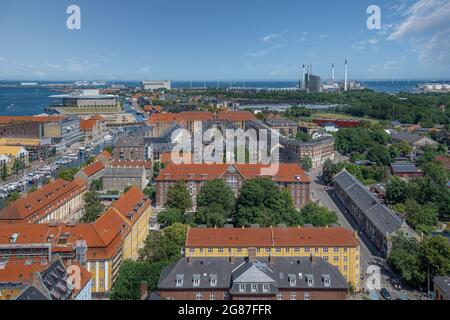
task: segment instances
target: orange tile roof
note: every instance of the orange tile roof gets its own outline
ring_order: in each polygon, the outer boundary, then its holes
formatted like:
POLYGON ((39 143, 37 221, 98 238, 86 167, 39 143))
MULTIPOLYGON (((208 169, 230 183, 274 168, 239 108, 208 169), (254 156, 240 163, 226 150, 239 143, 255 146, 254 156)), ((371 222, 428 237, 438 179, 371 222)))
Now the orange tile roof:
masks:
POLYGON ((76 240, 85 240, 88 247, 87 256, 89 260, 109 259, 115 256, 122 244, 122 240, 131 230, 132 226, 150 205, 150 201, 145 196, 138 188, 133 187, 112 204, 113 205, 93 223, 79 223, 74 225, 60 224, 55 225, 47 224, 28 224, 24 223, 12 224, 1 224, 0 244, 9 244, 11 234, 18 233, 16 244, 45 243, 52 243, 52 250, 54 253, 71 251, 75 250, 76 240), (67 234, 67 240, 63 243, 58 240, 63 234, 67 234), (133 213, 132 218, 129 213, 133 213))
POLYGON ((352 232, 347 229, 340 227, 306 228, 271 228, 189 228, 185 242, 186 247, 296 247, 354 247, 358 245, 358 241, 352 232))
POLYGON ((255 117, 251 112, 247 111, 223 111, 218 113, 217 118, 217 119, 222 120, 228 120, 233 122, 242 121, 246 121, 255 120, 255 117))
MULTIPOLYGON (((177 165, 172 163, 168 163, 167 167, 161 171, 156 179, 157 181, 170 180, 183 180, 187 181, 192 180, 202 181, 207 180, 211 180, 220 177, 225 173, 229 166, 234 166, 244 179, 250 179, 263 176, 261 173, 263 168, 268 168, 270 165, 256 164, 181 164, 177 165)), ((269 176, 273 181, 280 182, 310 182, 309 178, 301 167, 293 163, 279 163, 279 167, 277 173, 269 176)))
POLYGON ((91 131, 93 130, 95 126, 97 126, 98 121, 95 119, 81 119, 80 122, 80 130, 85 131, 91 131))
POLYGON ((212 120, 214 116, 213 113, 205 111, 185 111, 178 114, 178 117, 182 119, 187 122, 199 121, 212 120))
POLYGON ((160 112, 162 111, 162 107, 158 105, 154 106, 155 105, 148 105, 144 106, 143 110, 147 112, 151 112, 153 111, 160 112))
POLYGON ((39 220, 44 217, 52 211, 64 204, 67 200, 71 199, 88 188, 83 180, 77 178, 72 181, 66 181, 62 179, 58 179, 43 186, 42 188, 35 191, 20 198, 11 204, 6 208, 0 210, 0 220, 4 220, 30 222, 34 222, 39 220))
POLYGON ((108 151, 107 150, 103 150, 101 153, 96 156, 96 158, 97 160, 99 156, 102 156, 108 159, 111 159, 112 158, 112 154, 108 151))
POLYGON ((98 161, 94 161, 94 162, 90 164, 82 169, 87 176, 89 177, 97 173, 103 169, 105 168, 105 166, 102 162, 98 161))
POLYGON ((31 261, 31 263, 25 263, 25 259, 21 259, 19 260, 8 260, 5 265, 4 269, 0 269, 0 283, 14 282, 25 283, 31 283, 35 272, 41 272, 47 269, 50 265, 50 263, 46 264, 41 264, 41 261, 31 261))
POLYGON ((151 170, 152 168, 152 162, 150 161, 139 161, 141 160, 132 161, 115 160, 114 162, 113 160, 110 164, 111 167, 132 167, 134 168, 138 167, 142 167, 148 170, 151 170))
POLYGON ((148 122, 148 123, 153 124, 163 123, 170 122, 179 122, 181 119, 176 115, 178 114, 170 113, 154 113, 149 117, 148 122))
MULTIPOLYGON (((172 162, 172 152, 164 152, 160 154, 160 162, 166 164, 170 162, 172 162)), ((188 152, 190 153, 182 153, 184 154, 180 157, 182 158, 184 162, 188 163, 192 163, 192 153, 188 152)))

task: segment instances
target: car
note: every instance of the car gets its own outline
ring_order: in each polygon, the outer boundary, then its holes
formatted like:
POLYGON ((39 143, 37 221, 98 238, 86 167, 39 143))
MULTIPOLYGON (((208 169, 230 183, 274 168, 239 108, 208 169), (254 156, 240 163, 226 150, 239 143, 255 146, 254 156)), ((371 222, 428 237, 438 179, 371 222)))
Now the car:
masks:
POLYGON ((401 292, 399 292, 397 300, 410 300, 409 296, 405 293, 401 292))
POLYGON ((389 289, 382 287, 384 288, 381 288, 380 292, 382 296, 385 300, 391 300, 392 298, 392 297, 389 291, 387 290, 389 289))

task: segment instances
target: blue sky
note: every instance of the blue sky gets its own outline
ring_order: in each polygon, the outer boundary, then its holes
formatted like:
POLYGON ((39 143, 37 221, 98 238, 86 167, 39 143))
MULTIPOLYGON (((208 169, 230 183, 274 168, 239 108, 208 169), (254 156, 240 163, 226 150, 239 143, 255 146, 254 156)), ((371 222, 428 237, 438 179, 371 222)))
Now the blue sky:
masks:
POLYGON ((343 78, 343 61, 349 59, 350 78, 362 79, 405 78, 450 78, 450 0, 325 0, 321 1, 289 0, 180 0, 173 1, 131 0, 126 1, 86 0, 81 1, 49 0, 30 1, 18 0, 10 1, 0 0, 0 79, 59 80, 132 80, 155 79, 189 80, 218 79, 298 79, 300 66, 304 63, 313 63, 313 72, 325 79, 330 77, 331 64, 336 63, 336 78, 343 78), (66 25, 66 9, 71 3, 81 7, 81 30, 67 30, 66 25), (382 30, 370 30, 366 27, 367 7, 376 3, 381 9, 382 30))

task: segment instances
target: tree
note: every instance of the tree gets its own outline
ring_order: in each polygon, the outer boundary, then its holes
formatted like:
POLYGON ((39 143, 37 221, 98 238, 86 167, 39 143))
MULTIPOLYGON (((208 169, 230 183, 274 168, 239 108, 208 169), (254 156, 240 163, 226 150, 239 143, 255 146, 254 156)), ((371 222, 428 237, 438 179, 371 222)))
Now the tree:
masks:
POLYGON ((185 219, 183 214, 179 209, 173 208, 166 208, 166 209, 158 213, 158 217, 157 218, 159 223, 164 227, 166 227, 172 225, 176 223, 184 223, 185 219))
POLYGON ((302 131, 298 131, 295 138, 296 140, 304 142, 310 141, 312 139, 311 136, 306 133, 302 131))
POLYGON ((106 151, 110 153, 111 155, 113 153, 113 149, 112 146, 107 146, 102 150, 105 151, 106 151))
POLYGON ((90 185, 90 189, 92 190, 96 190, 97 191, 102 189, 102 181, 99 179, 94 179, 96 180, 92 180, 90 185))
POLYGON ((214 180, 207 181, 200 191, 197 197, 197 207, 209 207, 213 205, 219 205, 222 209, 221 211, 228 217, 233 209, 235 201, 235 197, 233 192, 229 186, 221 179, 212 179, 214 180))
POLYGON ((367 158, 371 161, 376 163, 380 165, 390 165, 391 161, 391 157, 389 152, 387 148, 381 145, 374 145, 374 146, 370 148, 367 154, 367 158))
POLYGON ((6 206, 8 206, 14 202, 18 199, 20 198, 20 193, 17 191, 12 192, 7 198, 6 201, 6 206))
POLYGON ((409 190, 408 183, 395 176, 393 176, 389 181, 386 186, 386 200, 391 204, 401 203, 405 202, 408 197, 409 193, 409 190))
POLYGON ((420 258, 422 262, 424 271, 429 272, 432 280, 436 276, 448 276, 450 273, 450 245, 447 238, 440 236, 436 236, 429 238, 425 239, 419 246, 420 250, 420 258))
POLYGON ((307 155, 305 155, 302 159, 301 163, 302 163, 304 169, 308 171, 309 170, 312 168, 312 159, 307 155))
POLYGON ((204 207, 199 207, 196 213, 194 222, 197 224, 204 224, 210 227, 222 227, 226 223, 227 215, 221 205, 217 204, 211 204, 210 206, 204 207))
POLYGON ((151 199, 155 199, 154 198, 156 194, 156 190, 154 186, 153 186, 150 185, 145 188, 144 188, 143 192, 145 195, 146 196, 151 199))
POLYGON ((8 177, 8 169, 6 164, 4 164, 3 166, 2 164, 1 173, 1 179, 4 180, 8 177))
POLYGON ((290 195, 286 190, 281 190, 272 180, 265 178, 250 179, 245 181, 240 191, 240 195, 236 203, 236 208, 232 216, 234 221, 237 226, 248 226, 251 224, 259 224, 263 226, 275 225, 279 223, 285 223, 289 225, 297 225, 301 224, 301 219, 300 215, 294 207, 290 195))
POLYGON ((412 199, 408 199, 405 205, 406 214, 407 220, 406 218, 407 223, 411 225, 416 231, 421 232, 427 234, 431 233, 434 229, 438 221, 437 216, 437 210, 432 206, 428 204, 422 205, 412 199))
POLYGON ((80 222, 82 222, 87 223, 96 221, 100 216, 105 209, 103 204, 102 204, 98 194, 96 191, 89 191, 84 194, 83 198, 85 203, 85 212, 83 216, 81 217, 80 222))
POLYGON ((128 192, 132 187, 133 186, 126 186, 123 190, 123 192, 124 194, 128 192))
POLYGON ((73 180, 75 175, 78 171, 78 168, 66 168, 64 169, 60 169, 57 174, 57 178, 59 179, 59 178, 63 179, 67 181, 71 181, 73 180))
POLYGON ((162 270, 166 265, 165 263, 159 262, 150 263, 146 261, 140 261, 124 260, 120 266, 117 277, 113 284, 109 298, 112 300, 140 300, 140 287, 142 282, 145 281, 148 285, 148 290, 153 291, 157 289, 157 285, 162 270))
POLYGON ((181 181, 178 181, 168 189, 167 198, 165 205, 165 207, 174 208, 178 209, 183 213, 185 213, 192 208, 193 204, 192 203, 192 198, 188 191, 186 187, 185 182, 181 181))
POLYGON ((320 206, 315 203, 309 203, 302 208, 300 212, 303 222, 303 224, 311 224, 316 227, 324 227, 328 225, 335 224, 339 221, 338 220, 336 213, 328 210, 327 208, 320 206))
POLYGON ((176 223, 158 231, 151 230, 145 241, 144 246, 139 252, 141 260, 152 262, 162 262, 169 264, 177 260, 181 257, 181 251, 185 243, 188 225, 176 223))

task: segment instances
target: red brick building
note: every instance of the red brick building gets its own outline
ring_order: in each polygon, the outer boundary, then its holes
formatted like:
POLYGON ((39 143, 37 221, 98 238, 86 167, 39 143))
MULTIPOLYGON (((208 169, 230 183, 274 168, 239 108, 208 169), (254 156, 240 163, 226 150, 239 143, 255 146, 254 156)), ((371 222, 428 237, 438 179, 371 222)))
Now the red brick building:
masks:
POLYGON ((223 180, 229 186, 237 197, 239 192, 245 180, 260 177, 268 177, 280 187, 287 188, 290 192, 295 207, 299 208, 310 202, 310 180, 302 168, 294 163, 279 163, 279 168, 277 173, 273 175, 264 175, 264 168, 268 168, 268 165, 256 164, 185 164, 176 165, 170 162, 167 167, 162 171, 156 179, 156 203, 157 207, 163 207, 167 199, 167 194, 170 187, 178 181, 184 181, 192 197, 194 208, 196 203, 196 197, 203 185, 208 181, 218 178, 223 180))

